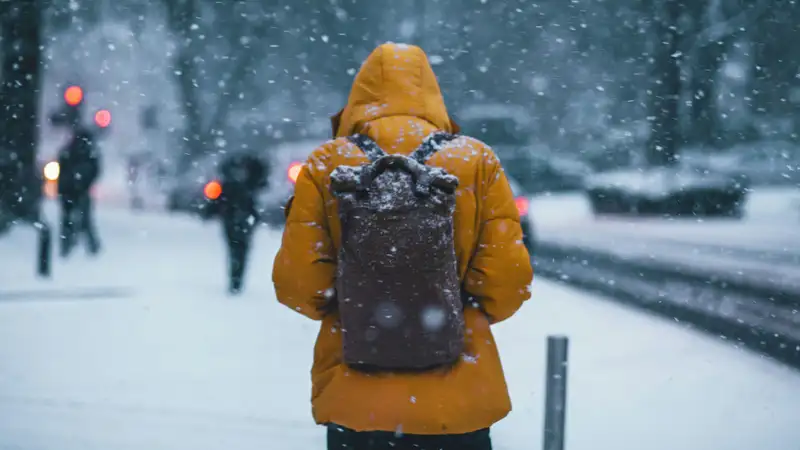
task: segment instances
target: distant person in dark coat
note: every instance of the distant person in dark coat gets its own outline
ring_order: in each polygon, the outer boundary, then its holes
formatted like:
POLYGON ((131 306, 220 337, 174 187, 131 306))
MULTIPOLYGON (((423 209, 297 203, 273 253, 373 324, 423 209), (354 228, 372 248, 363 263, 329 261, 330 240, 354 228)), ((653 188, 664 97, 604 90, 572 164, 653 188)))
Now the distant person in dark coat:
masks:
POLYGON ((257 157, 249 155, 233 155, 224 160, 220 167, 220 175, 221 193, 218 198, 209 203, 206 218, 215 215, 221 216, 228 253, 229 293, 238 294, 242 289, 245 270, 254 228, 258 220, 259 215, 256 206, 256 197, 259 191, 267 186, 267 165, 257 157))
POLYGON ((87 239, 88 251, 92 254, 98 254, 100 247, 94 222, 92 201, 90 193, 92 187, 100 175, 100 158, 96 148, 95 136, 92 131, 78 123, 72 129, 72 135, 70 141, 59 153, 58 160, 60 168, 60 174, 58 180, 58 191, 62 215, 61 242, 61 256, 68 256, 76 243, 77 238, 84 233, 87 239))

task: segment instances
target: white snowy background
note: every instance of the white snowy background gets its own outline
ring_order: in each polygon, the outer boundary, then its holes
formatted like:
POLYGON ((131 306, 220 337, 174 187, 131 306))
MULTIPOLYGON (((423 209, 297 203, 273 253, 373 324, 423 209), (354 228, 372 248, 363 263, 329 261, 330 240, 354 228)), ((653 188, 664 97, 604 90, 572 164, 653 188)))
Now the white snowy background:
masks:
MULTIPOLYGON (((281 233, 263 228, 257 234, 245 294, 235 299, 224 294, 224 253, 218 224, 148 212, 133 214, 116 206, 99 206, 98 224, 106 250, 96 261, 78 252, 68 262, 56 261, 51 281, 34 278, 33 232, 19 227, 0 242, 0 429, 0 449, 254 449, 267 447, 286 450, 324 447, 324 429, 314 425, 310 416, 310 369, 312 349, 318 325, 277 304, 269 275, 281 233)), ((547 334, 564 334, 570 338, 567 425, 567 449, 600 449, 795 449, 800 441, 800 374, 721 339, 688 329, 685 325, 651 316, 543 279, 534 280, 531 300, 512 320, 495 327, 514 406, 512 414, 493 429, 496 448, 503 450, 540 448, 544 399, 545 341, 547 334)))
MULTIPOLYGON (((154 192, 147 192, 147 211, 129 212, 125 157, 145 150, 169 166, 192 147, 184 86, 195 96, 203 152, 220 153, 243 148, 267 153, 276 148, 265 131, 270 124, 295 124, 318 131, 342 104, 359 63, 377 43, 389 40, 420 43, 429 53, 451 110, 495 101, 530 113, 531 152, 550 160, 559 157, 604 168, 641 163, 649 130, 650 71, 659 39, 651 30, 665 18, 635 0, 561 2, 440 0, 410 2, 278 0, 267 2, 52 0, 46 7, 39 163, 52 159, 68 135, 46 122, 45 115, 61 105, 64 86, 73 82, 84 87, 87 118, 99 107, 112 111, 112 127, 102 140, 104 170, 98 190, 98 229, 105 249, 97 260, 79 253, 55 262, 51 281, 34 277, 34 232, 19 226, 0 238, 0 450, 219 449, 303 449, 324 447, 324 432, 310 417, 310 363, 318 325, 277 304, 269 276, 281 232, 264 228, 257 233, 244 296, 227 297, 223 245, 218 225, 159 211, 154 192), (159 109, 159 129, 147 131, 140 124, 140 111, 153 104, 159 109), (178 62, 186 54, 198 76, 188 80, 178 62), (202 5, 168 15, 167 5, 202 5)), ((512 414, 494 428, 495 446, 501 450, 541 448, 546 335, 563 334, 570 338, 567 449, 800 450, 800 373, 718 338, 537 277, 532 286, 533 297, 514 318, 495 327, 514 406, 512 414)), ((719 262, 721 249, 765 255, 749 262, 797 272, 800 216, 797 58, 792 43, 798 39, 796 2, 693 2, 675 26, 687 47, 666 56, 680 66, 683 85, 680 116, 687 137, 708 129, 721 150, 694 141, 681 152, 686 161, 708 159, 721 170, 748 168, 784 186, 755 186, 742 221, 594 218, 583 196, 572 193, 543 195, 532 200, 531 215, 538 238, 669 258, 719 262), (711 122, 692 116, 692 107, 707 98, 711 122)), ((278 175, 297 154, 275 151, 278 175)), ((57 223, 54 204, 45 205, 51 223, 57 223)))

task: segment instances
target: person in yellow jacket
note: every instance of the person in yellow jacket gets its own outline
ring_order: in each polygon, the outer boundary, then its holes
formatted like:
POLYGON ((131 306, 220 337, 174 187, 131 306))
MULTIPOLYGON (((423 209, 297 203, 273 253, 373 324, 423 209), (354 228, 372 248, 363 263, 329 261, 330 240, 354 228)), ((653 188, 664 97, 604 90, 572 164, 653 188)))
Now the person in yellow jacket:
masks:
POLYGON ((424 372, 364 373, 344 364, 339 316, 332 298, 342 231, 337 212, 337 202, 330 189, 330 173, 341 165, 356 166, 369 162, 363 152, 354 150, 347 137, 357 133, 367 135, 389 154, 410 154, 434 131, 459 132, 449 116, 436 78, 423 50, 413 45, 386 43, 373 50, 356 76, 345 108, 332 118, 334 138, 313 152, 297 177, 294 197, 287 208, 287 221, 280 249, 274 261, 273 279, 278 300, 293 310, 321 323, 312 367, 312 410, 316 423, 328 426, 328 449, 403 448, 477 450, 492 449, 488 429, 511 411, 511 404, 500 359, 490 326, 511 317, 529 297, 533 274, 528 252, 522 242, 522 233, 512 192, 498 158, 485 143, 463 136, 434 154, 426 164, 442 168, 459 179, 454 217, 454 240, 462 291, 470 296, 465 309, 465 352, 456 364, 448 369, 424 372))

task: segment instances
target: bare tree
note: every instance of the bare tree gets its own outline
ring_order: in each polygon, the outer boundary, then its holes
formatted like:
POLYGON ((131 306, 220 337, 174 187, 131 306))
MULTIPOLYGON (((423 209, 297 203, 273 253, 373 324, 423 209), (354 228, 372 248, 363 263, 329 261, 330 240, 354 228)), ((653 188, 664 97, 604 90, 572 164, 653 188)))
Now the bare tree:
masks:
POLYGON ((674 163, 681 141, 680 114, 679 103, 682 91, 681 64, 683 57, 681 50, 682 29, 679 23, 686 7, 681 0, 654 0, 655 15, 654 26, 654 48, 652 53, 651 82, 648 92, 650 101, 648 119, 651 125, 651 133, 647 146, 646 159, 651 166, 670 165, 674 163))
POLYGON ((217 139, 224 131, 229 114, 243 97, 255 73, 254 64, 265 52, 266 44, 262 41, 270 28, 271 16, 263 11, 253 11, 241 10, 258 6, 258 2, 205 2, 201 0, 164 0, 168 25, 178 41, 178 49, 175 57, 174 68, 185 118, 184 142, 185 148, 179 162, 179 170, 184 170, 194 158, 212 151, 217 139))
POLYGON ((35 219, 41 189, 39 184, 35 158, 38 139, 38 123, 41 65, 41 6, 38 0, 21 1, 3 0, 0 4, 0 15, 2 19, 2 84, 0 88, 0 104, 2 108, 0 118, 2 140, 0 144, 0 166, 4 167, 0 175, 0 186, 12 186, 12 189, 0 189, 2 204, 13 209, 13 215, 31 220, 35 219))
POLYGON ((694 39, 685 51, 689 59, 690 73, 689 91, 691 95, 690 104, 689 125, 686 138, 689 143, 708 147, 722 145, 720 114, 717 107, 717 80, 720 67, 727 53, 737 38, 746 31, 755 26, 773 5, 770 1, 762 0, 758 2, 747 2, 743 5, 733 2, 717 1, 708 3, 700 1, 687 3, 693 26, 692 32, 694 39))

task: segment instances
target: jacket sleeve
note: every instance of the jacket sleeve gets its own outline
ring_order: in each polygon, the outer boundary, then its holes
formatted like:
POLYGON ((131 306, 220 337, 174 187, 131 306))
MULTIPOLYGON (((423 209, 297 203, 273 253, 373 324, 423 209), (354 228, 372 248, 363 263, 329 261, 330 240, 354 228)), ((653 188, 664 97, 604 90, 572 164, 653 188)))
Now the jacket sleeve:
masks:
POLYGON ((468 268, 464 286, 468 295, 474 297, 493 323, 501 322, 513 315, 530 296, 530 287, 533 275, 529 252, 523 243, 519 215, 509 183, 498 160, 488 151, 489 158, 482 175, 482 193, 478 199, 480 224, 477 248, 468 268))
POLYGON ((320 174, 319 169, 311 162, 319 159, 313 156, 303 168, 296 181, 294 197, 289 209, 281 246, 273 264, 273 280, 278 301, 313 320, 321 320, 324 315, 323 309, 333 300, 336 261, 333 243, 329 232, 323 194, 314 176, 320 174))

